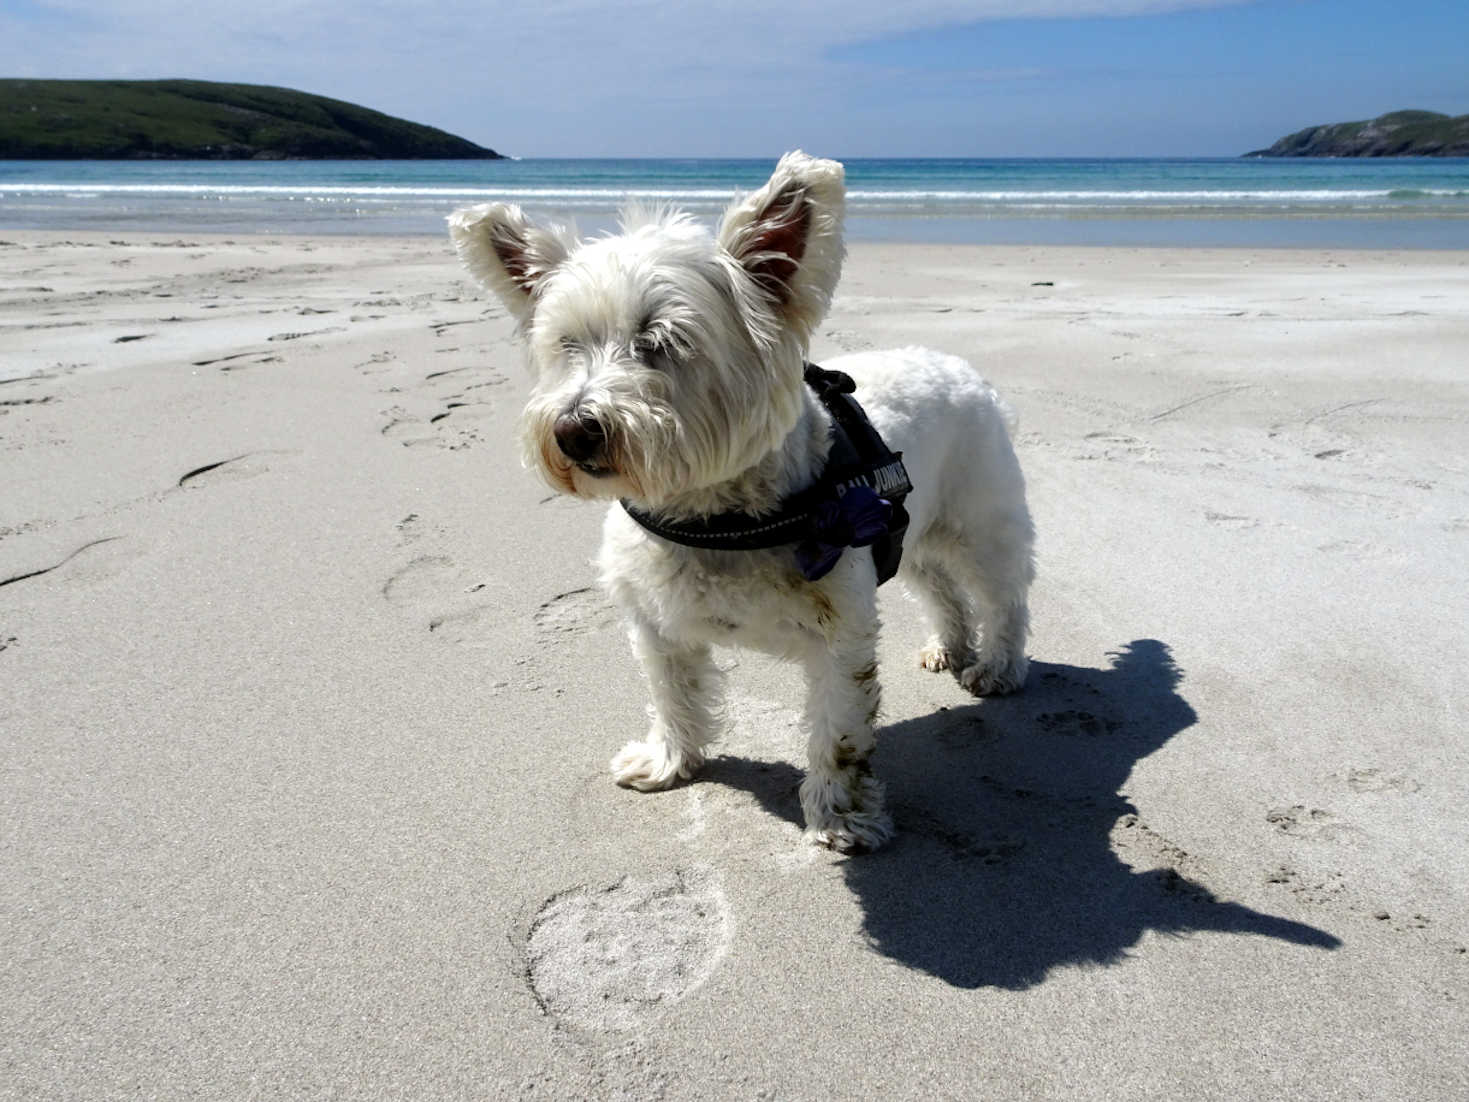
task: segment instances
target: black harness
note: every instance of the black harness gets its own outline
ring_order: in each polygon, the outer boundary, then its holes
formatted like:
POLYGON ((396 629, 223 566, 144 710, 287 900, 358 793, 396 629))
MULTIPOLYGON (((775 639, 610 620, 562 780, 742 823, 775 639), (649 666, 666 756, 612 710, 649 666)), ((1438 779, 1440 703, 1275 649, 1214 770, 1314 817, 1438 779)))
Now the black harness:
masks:
POLYGON ((740 511, 718 514, 696 521, 667 523, 623 500, 622 505, 630 517, 650 533, 681 545, 721 550, 761 550, 793 543, 804 576, 814 581, 830 571, 846 547, 871 546, 879 586, 897 572, 909 516, 901 503, 912 488, 900 454, 890 451, 853 396, 855 381, 844 373, 805 364, 805 380, 833 418, 832 444, 824 471, 815 484, 785 499, 773 513, 759 517, 740 511))

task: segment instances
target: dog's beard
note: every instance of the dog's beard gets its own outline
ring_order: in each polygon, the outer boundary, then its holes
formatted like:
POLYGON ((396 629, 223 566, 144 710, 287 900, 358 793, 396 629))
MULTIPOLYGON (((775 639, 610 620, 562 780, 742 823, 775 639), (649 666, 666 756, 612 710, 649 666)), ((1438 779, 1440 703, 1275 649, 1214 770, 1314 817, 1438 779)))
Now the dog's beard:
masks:
POLYGON ((534 397, 522 416, 522 444, 525 460, 556 492, 587 499, 630 499, 655 509, 675 502, 682 496, 717 484, 734 477, 760 459, 784 433, 770 431, 752 412, 749 396, 709 393, 685 396, 694 408, 683 412, 664 402, 626 394, 585 396, 575 405, 576 416, 595 421, 605 442, 595 456, 581 463, 567 456, 558 445, 554 430, 556 419, 566 413, 569 405, 563 394, 534 397), (732 432, 736 425, 746 432, 732 432))
POLYGON ((630 457, 621 442, 613 435, 608 435, 604 453, 595 460, 582 463, 575 462, 562 453, 550 430, 528 433, 526 443, 527 463, 538 471, 545 482, 559 493, 589 499, 640 498, 644 495, 638 473, 639 465, 628 462, 630 457))
POLYGON ((580 463, 567 456, 558 445, 554 431, 555 422, 566 410, 565 402, 555 395, 533 400, 522 416, 522 443, 526 464, 539 472, 548 485, 560 493, 588 499, 630 498, 649 501, 675 492, 681 477, 681 465, 671 460, 677 453, 677 431, 670 413, 646 402, 590 400, 576 405, 577 416, 596 422, 604 441, 597 454, 580 463))

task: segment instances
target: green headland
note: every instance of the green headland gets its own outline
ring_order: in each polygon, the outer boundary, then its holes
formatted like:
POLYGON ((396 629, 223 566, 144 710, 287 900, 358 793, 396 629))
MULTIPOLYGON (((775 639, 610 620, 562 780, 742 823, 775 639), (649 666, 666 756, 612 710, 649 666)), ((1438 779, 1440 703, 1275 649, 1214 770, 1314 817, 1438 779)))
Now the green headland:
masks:
POLYGON ((0 79, 0 159, 498 159, 502 155, 455 135, 346 102, 284 88, 188 80, 78 80, 0 79))

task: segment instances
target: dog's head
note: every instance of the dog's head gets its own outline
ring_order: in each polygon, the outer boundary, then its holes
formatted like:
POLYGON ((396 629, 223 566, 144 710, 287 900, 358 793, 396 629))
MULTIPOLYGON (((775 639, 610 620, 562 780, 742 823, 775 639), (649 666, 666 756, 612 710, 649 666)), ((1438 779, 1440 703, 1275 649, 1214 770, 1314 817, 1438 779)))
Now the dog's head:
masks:
POLYGON ((534 389, 521 419, 525 460, 561 492, 592 498, 628 497, 653 508, 737 476, 779 445, 795 426, 802 407, 802 360, 812 332, 828 309, 842 261, 843 170, 840 164, 795 153, 785 155, 764 187, 731 205, 714 235, 685 213, 635 209, 624 212, 620 234, 582 241, 561 227, 534 224, 516 205, 495 203, 460 209, 448 219, 455 248, 472 274, 500 298, 520 324, 534 375, 534 389))

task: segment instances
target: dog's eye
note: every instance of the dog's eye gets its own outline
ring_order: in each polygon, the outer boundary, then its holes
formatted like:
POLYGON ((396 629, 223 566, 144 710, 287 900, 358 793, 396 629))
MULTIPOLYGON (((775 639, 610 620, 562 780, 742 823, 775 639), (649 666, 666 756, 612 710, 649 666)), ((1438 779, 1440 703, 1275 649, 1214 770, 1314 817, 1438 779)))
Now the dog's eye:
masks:
POLYGON ((644 362, 649 361, 660 349, 660 343, 655 336, 650 333, 641 333, 632 340, 631 345, 634 355, 644 362))
POLYGON ((558 343, 561 350, 564 354, 572 355, 580 352, 581 346, 579 342, 569 337, 561 337, 558 343))

